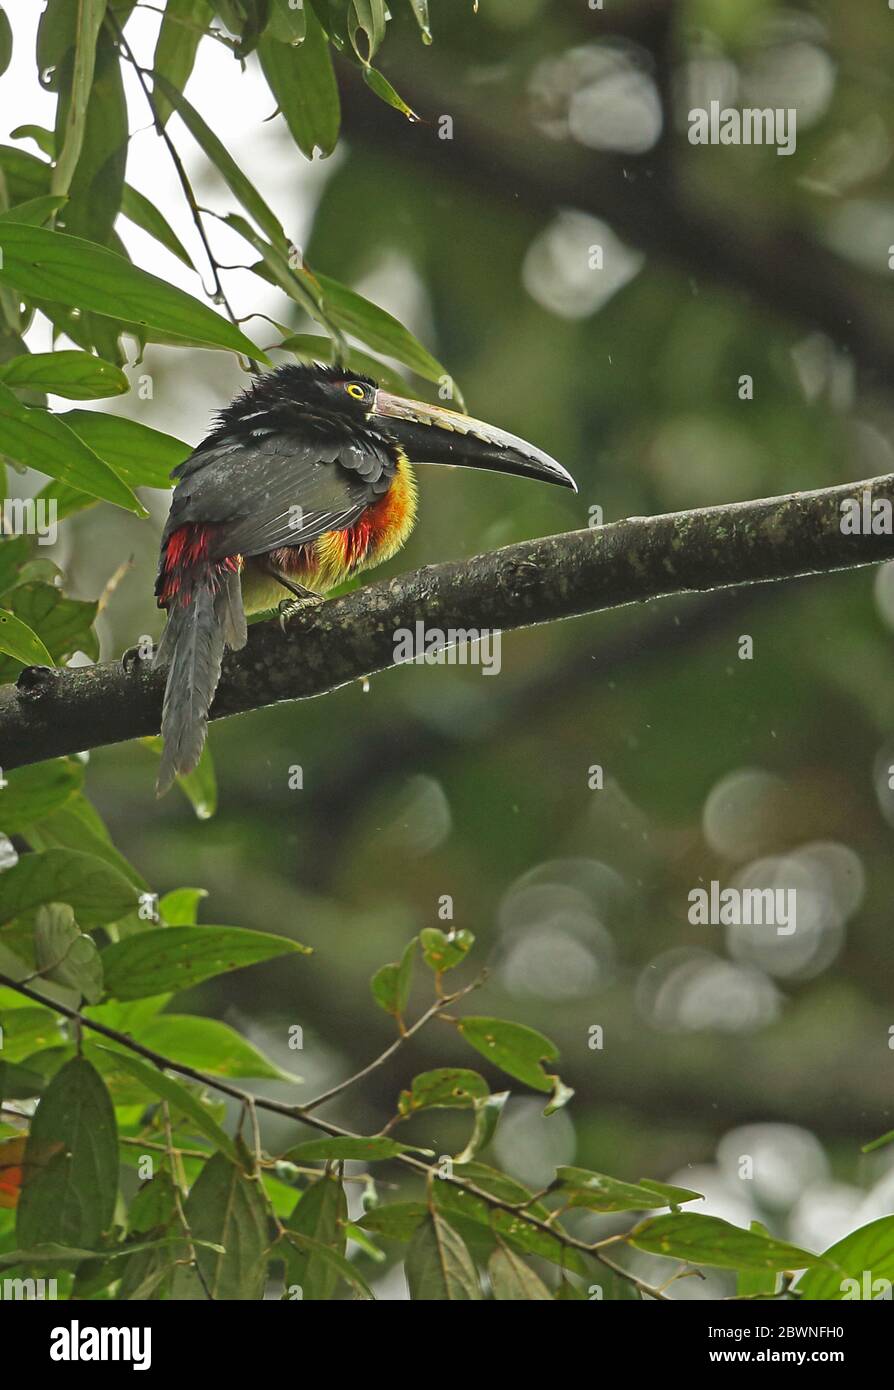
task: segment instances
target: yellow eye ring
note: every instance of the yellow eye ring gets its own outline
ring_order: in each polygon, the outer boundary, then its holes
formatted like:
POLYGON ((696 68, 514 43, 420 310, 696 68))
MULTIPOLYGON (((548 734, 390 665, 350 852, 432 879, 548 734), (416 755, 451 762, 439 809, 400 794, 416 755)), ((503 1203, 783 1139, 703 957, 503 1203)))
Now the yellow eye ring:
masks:
POLYGON ((360 400, 364 399, 365 393, 363 387, 356 383, 351 383, 346 385, 345 389, 349 395, 356 399, 360 400))

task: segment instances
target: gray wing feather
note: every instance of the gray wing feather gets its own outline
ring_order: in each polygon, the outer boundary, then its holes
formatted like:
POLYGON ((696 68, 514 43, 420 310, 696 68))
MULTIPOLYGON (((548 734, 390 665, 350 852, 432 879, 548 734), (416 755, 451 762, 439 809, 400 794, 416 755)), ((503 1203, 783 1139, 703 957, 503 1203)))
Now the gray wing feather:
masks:
POLYGON ((211 560, 237 554, 251 557, 283 546, 303 544, 330 530, 344 529, 352 524, 371 503, 386 492, 394 473, 394 462, 382 448, 360 446, 350 441, 303 440, 281 432, 261 432, 249 441, 225 440, 212 447, 200 448, 177 470, 178 480, 164 539, 179 527, 190 522, 223 523, 219 543, 208 552, 211 560))

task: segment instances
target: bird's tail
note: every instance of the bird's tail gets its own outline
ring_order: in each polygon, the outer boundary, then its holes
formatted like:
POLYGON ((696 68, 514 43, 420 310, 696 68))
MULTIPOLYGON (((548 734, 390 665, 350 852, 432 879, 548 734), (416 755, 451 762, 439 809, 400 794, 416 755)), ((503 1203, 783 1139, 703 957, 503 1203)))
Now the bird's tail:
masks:
POLYGON ((207 543, 199 528, 183 528, 190 536, 172 535, 163 557, 158 589, 160 601, 168 610, 168 620, 155 657, 155 664, 168 664, 161 728, 164 745, 156 786, 159 797, 168 790, 177 775, 195 770, 205 742, 208 715, 220 677, 224 647, 241 648, 248 638, 242 601, 238 561, 234 556, 219 563, 206 559, 207 543))

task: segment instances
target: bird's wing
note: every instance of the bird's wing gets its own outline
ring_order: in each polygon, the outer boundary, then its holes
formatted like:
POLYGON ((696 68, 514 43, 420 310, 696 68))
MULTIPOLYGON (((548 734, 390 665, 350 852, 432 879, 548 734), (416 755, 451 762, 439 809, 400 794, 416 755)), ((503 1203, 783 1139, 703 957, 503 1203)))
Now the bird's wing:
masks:
POLYGON ((185 524, 212 524, 219 528, 208 555, 212 560, 238 554, 245 556, 262 554, 282 546, 303 544, 328 531, 347 528, 388 489, 395 472, 395 462, 384 448, 374 442, 305 437, 285 431, 259 430, 250 437, 229 436, 199 447, 174 473, 178 479, 163 539, 185 524))

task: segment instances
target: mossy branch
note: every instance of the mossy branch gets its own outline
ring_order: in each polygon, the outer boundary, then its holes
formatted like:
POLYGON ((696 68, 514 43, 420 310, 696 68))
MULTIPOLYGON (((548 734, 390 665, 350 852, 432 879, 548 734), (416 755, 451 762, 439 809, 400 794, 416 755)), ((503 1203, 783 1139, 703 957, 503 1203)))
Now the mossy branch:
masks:
MULTIPOLYGON (((856 535, 843 525, 842 503, 853 497, 890 515, 894 507, 894 474, 821 490, 657 516, 630 518, 595 528, 523 542, 465 560, 431 566, 361 588, 296 615, 283 630, 277 620, 253 626, 246 649, 227 657, 211 717, 217 719, 280 702, 318 696, 398 664, 395 633, 421 622, 429 629, 508 631, 678 594, 754 584, 859 567, 894 559, 894 540, 882 515, 856 535)), ((10 768, 159 732, 164 672, 143 661, 125 671, 118 662, 75 669, 27 668, 16 685, 0 686, 0 768, 10 768)))

